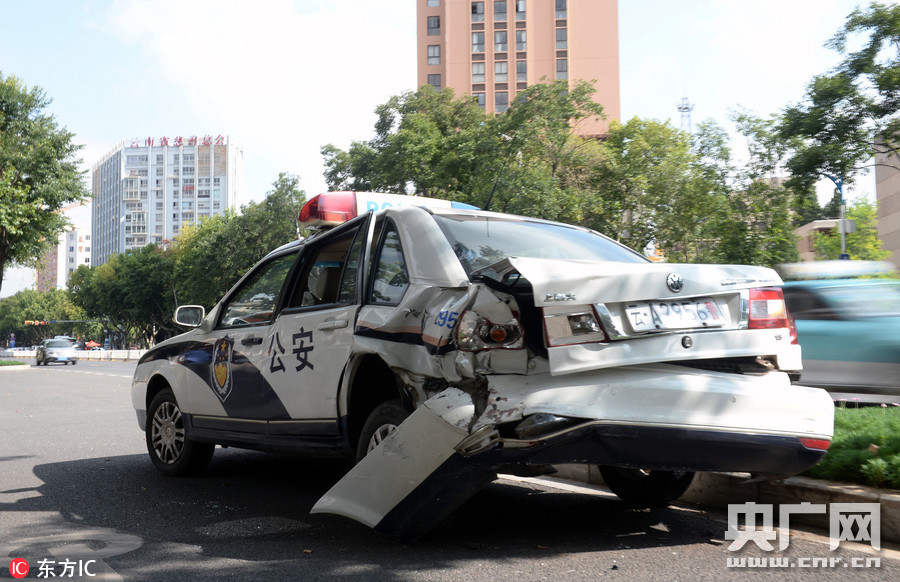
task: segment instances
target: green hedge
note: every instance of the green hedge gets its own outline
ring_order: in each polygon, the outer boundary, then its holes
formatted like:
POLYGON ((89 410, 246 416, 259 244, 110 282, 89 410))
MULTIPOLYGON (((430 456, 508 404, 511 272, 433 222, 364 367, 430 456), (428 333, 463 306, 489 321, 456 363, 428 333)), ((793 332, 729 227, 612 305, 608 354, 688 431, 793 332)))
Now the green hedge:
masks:
POLYGON ((818 465, 805 474, 811 477, 856 483, 875 487, 900 489, 900 405, 889 405, 878 407, 850 408, 836 408, 835 413, 835 430, 834 439, 826 456, 818 465))

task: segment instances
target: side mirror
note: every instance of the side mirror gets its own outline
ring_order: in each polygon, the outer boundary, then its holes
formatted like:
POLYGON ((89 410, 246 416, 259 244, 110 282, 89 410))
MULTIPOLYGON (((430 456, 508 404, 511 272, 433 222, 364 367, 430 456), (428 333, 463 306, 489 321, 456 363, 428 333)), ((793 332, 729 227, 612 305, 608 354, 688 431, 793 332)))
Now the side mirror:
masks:
POLYGON ((199 327, 206 314, 204 306, 194 305, 186 305, 184 306, 179 306, 176 310, 174 320, 176 324, 186 327, 193 328, 199 327))

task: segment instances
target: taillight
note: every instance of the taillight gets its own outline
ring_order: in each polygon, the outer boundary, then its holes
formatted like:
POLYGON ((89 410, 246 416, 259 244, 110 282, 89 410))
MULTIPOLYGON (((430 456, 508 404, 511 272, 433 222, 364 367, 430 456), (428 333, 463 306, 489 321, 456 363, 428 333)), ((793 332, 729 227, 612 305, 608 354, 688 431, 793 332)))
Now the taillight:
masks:
POLYGON ((754 329, 788 328, 790 332, 792 343, 797 342, 796 328, 793 319, 788 312, 784 300, 783 291, 779 288, 754 288, 749 290, 749 315, 748 328, 754 329))
POLYGON ((827 451, 830 447, 831 441, 825 439, 799 438, 801 444, 807 448, 811 449, 827 451))
POLYGON ((524 347, 524 331, 518 321, 514 319, 504 323, 494 323, 472 311, 465 311, 461 317, 457 330, 457 340, 459 349, 466 351, 478 351, 490 349, 520 349, 524 347))
POLYGON ((607 336, 592 307, 586 306, 585 308, 562 312, 549 311, 545 308, 544 319, 548 346, 552 347, 566 345, 609 341, 607 336))

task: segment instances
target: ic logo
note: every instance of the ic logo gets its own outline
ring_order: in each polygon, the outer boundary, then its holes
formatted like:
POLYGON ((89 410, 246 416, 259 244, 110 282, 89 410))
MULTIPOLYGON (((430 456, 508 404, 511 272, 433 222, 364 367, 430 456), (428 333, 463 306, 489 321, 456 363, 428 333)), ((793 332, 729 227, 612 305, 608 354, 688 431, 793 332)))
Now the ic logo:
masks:
POLYGON ((667 286, 673 293, 677 293, 682 290, 684 285, 684 281, 682 276, 676 273, 670 273, 667 277, 666 282, 667 286))
POLYGON ((23 559, 15 559, 10 562, 9 569, 10 574, 13 578, 20 579, 25 578, 30 570, 29 565, 27 561, 23 559))

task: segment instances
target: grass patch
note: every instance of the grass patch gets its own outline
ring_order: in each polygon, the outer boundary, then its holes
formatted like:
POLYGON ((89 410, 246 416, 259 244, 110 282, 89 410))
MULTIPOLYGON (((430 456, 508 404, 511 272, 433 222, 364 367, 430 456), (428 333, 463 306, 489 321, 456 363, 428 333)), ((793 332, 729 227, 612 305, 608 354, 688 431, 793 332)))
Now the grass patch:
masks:
POLYGON ((12 360, 0 360, 0 366, 9 366, 28 365, 28 362, 24 362, 12 360))
POLYGON ((807 476, 829 480, 850 482, 874 487, 900 489, 900 407, 888 405, 887 407, 836 408, 834 438, 827 454, 817 466, 806 472, 807 476))

